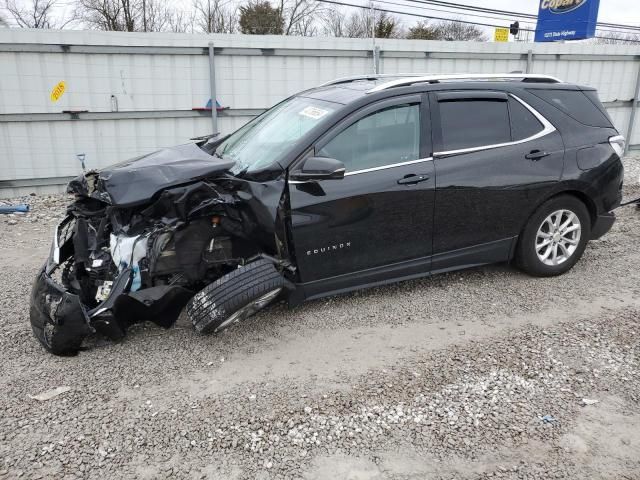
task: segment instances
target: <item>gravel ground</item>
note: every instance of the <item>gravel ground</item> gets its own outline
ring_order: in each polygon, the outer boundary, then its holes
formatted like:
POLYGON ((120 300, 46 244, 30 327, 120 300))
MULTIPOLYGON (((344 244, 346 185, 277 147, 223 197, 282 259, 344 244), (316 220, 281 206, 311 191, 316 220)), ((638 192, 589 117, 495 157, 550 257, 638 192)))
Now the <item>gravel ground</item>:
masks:
MULTIPOLYGON (((146 324, 135 327, 119 345, 96 339, 92 348, 73 358, 56 358, 41 350, 28 326, 29 285, 48 252, 52 228, 64 211, 64 196, 26 197, 33 210, 25 216, 0 216, 0 323, 0 478, 297 478, 318 479, 589 478, 640 479, 640 213, 633 206, 619 210, 619 221, 605 238, 591 242, 578 266, 561 278, 533 279, 507 266, 490 266, 312 302, 290 311, 279 304, 218 336, 197 336, 183 317, 170 331, 146 324), (31 398, 59 387, 67 390, 45 401, 31 398)), ((626 159, 627 196, 640 196, 640 159, 626 159)))

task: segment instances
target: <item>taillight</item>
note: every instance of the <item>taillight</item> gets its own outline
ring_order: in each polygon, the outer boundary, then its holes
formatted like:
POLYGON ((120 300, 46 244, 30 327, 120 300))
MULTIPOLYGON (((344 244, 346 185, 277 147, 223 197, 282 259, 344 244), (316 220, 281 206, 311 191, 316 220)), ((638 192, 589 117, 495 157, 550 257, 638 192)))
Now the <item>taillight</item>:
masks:
POLYGON ((613 136, 609 138, 609 142, 611 146, 618 156, 622 158, 624 154, 626 142, 625 138, 621 135, 616 135, 618 136, 613 136))

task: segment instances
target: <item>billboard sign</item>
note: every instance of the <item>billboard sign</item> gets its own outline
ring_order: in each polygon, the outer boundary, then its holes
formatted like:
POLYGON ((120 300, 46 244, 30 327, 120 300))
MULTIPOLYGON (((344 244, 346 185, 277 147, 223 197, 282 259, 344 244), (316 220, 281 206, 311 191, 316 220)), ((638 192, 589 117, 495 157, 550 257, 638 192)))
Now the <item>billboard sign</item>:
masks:
POLYGON ((595 33, 599 6, 599 0, 540 0, 539 10, 535 36, 535 42, 546 42, 566 40, 579 40, 593 37, 595 33))

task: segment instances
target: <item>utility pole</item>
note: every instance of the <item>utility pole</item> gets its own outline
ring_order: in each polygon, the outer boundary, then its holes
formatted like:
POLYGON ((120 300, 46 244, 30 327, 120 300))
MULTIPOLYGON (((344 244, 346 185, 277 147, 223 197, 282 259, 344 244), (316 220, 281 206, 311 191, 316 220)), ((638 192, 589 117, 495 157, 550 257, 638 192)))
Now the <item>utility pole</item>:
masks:
POLYGON ((147 26, 146 7, 146 0, 142 0, 143 16, 143 26, 144 32, 147 32, 147 26))
POLYGON ((377 74, 376 46, 375 31, 375 14, 374 5, 372 1, 370 0, 369 4, 370 8, 371 28, 372 46, 373 68, 374 73, 377 74))

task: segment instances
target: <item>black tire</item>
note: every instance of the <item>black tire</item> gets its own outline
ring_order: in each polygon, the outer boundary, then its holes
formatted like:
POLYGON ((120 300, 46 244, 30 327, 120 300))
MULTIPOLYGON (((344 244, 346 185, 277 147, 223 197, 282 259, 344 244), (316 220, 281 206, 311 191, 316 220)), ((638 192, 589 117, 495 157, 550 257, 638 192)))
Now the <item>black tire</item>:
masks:
POLYGON ((58 356, 76 356, 81 349, 82 344, 86 335, 76 335, 71 338, 59 327, 52 324, 38 324, 32 321, 31 324, 34 335, 48 352, 58 356))
POLYGON ((276 298, 284 288, 285 280, 272 263, 265 260, 259 260, 246 265, 242 266, 218 279, 196 294, 187 304, 187 314, 197 332, 203 334, 220 331, 227 327, 236 321, 240 321, 258 311, 276 298), (254 305, 267 296, 262 304, 254 305), (237 318, 231 321, 235 313, 237 318))
MULTIPOLYGON (((582 201, 572 195, 559 195, 548 200, 539 207, 529 220, 520 237, 515 256, 516 265, 522 270, 531 275, 541 277, 547 277, 560 275, 571 269, 581 257, 590 237, 591 222, 588 209, 582 201), (536 247, 537 243, 538 232, 545 220, 552 214, 561 210, 566 210, 576 215, 580 223, 580 236, 575 249, 566 260, 554 265, 548 265, 539 258, 536 247)), ((547 253, 545 248, 541 253, 547 253)))
POLYGON ((76 296, 63 296, 59 298, 55 297, 51 300, 43 300, 49 291, 42 288, 44 284, 42 279, 45 272, 41 271, 34 282, 32 289, 30 303, 30 323, 34 335, 48 352, 61 356, 74 356, 80 351, 84 339, 90 334, 90 330, 85 320, 82 308, 76 296), (64 322, 54 321, 50 319, 59 316, 64 322), (51 308, 55 308, 55 314, 51 314, 51 308), (54 303, 55 307, 50 306, 54 303))

